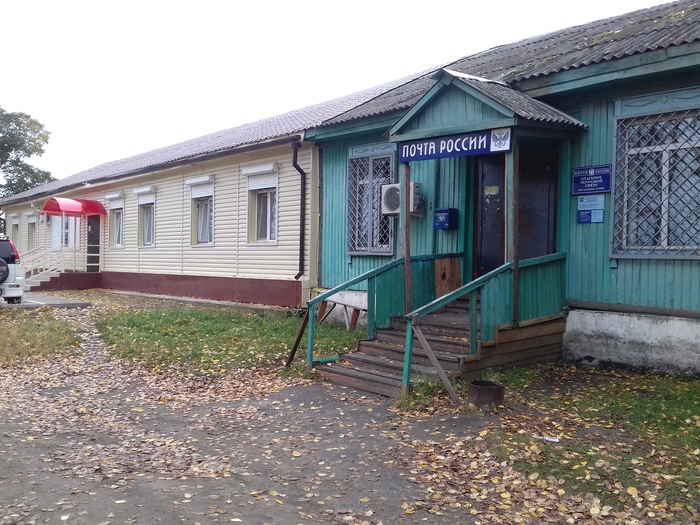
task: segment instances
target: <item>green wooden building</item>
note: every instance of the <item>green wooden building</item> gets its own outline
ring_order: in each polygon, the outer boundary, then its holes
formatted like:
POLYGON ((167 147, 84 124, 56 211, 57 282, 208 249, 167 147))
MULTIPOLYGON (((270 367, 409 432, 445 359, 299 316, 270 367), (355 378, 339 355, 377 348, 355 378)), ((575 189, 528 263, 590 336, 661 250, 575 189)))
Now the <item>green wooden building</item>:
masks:
POLYGON ((306 140, 315 141, 321 157, 320 295, 310 303, 312 315, 325 300, 367 308, 369 340, 344 358, 353 366, 320 363, 309 345, 308 363, 333 380, 390 394, 406 387, 415 373, 476 373, 486 368, 563 358, 595 364, 621 364, 685 374, 700 374, 700 7, 696 1, 679 1, 497 47, 416 77, 306 133, 306 140))

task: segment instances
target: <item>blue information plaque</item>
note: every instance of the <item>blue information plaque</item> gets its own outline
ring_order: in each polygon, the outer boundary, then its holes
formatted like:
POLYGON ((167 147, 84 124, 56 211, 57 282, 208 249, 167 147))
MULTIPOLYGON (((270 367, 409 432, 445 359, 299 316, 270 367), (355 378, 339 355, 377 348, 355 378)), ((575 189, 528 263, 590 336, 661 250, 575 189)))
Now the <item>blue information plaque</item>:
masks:
POLYGON ((607 193, 611 191, 611 181, 612 165, 601 165, 586 167, 574 168, 573 173, 572 194, 576 195, 598 193, 607 193))

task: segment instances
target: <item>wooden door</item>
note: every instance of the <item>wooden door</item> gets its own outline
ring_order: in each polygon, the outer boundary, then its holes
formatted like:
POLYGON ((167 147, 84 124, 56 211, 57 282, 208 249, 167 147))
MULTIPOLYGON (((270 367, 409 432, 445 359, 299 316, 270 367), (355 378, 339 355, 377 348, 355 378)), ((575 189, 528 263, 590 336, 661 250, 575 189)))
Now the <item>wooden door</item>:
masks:
POLYGON ((475 228, 474 277, 479 277, 500 266, 505 263, 505 155, 498 154, 480 156, 477 162, 477 188, 475 201, 475 228))
POLYGON ((556 144, 546 144, 544 145, 521 145, 519 155, 518 235, 518 245, 519 259, 522 260, 555 253, 556 249, 555 227, 556 223, 556 198, 558 174, 558 148, 556 144))

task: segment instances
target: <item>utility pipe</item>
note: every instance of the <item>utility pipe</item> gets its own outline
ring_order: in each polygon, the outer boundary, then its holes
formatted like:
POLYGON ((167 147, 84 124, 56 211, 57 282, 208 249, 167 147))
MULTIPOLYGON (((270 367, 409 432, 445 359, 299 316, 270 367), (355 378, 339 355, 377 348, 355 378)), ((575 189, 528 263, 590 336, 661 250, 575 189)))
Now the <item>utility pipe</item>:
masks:
POLYGON ((300 232, 299 236, 300 240, 299 249, 299 270, 293 279, 298 280, 304 273, 304 262, 305 240, 305 221, 306 199, 306 183, 307 173, 298 165, 298 151, 301 146, 301 142, 297 141, 292 141, 289 146, 293 149, 293 156, 292 165, 299 173, 301 178, 300 191, 300 232))

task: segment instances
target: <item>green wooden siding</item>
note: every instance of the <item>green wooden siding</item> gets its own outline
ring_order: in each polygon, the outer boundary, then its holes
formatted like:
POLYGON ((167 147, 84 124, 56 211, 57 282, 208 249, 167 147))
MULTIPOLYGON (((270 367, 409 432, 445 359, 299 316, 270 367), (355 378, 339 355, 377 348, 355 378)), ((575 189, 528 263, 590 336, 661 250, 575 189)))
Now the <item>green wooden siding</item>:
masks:
MULTIPOLYGON (((389 256, 349 256, 346 252, 346 220, 347 196, 346 165, 348 154, 348 144, 323 146, 323 165, 321 227, 321 264, 320 287, 332 288, 394 259, 389 256)), ((367 286, 365 282, 352 288, 365 290, 367 286)), ((380 142, 381 138, 377 137, 367 143, 380 142)))
POLYGON ((502 324, 513 322, 513 271, 506 271, 496 276, 484 284, 481 290, 481 341, 489 341, 494 339, 495 327, 502 324))
POLYGON ((416 117, 406 128, 405 132, 418 130, 424 131, 453 127, 461 125, 485 121, 501 119, 505 116, 493 108, 456 87, 450 87, 439 94, 416 117))
MULTIPOLYGON (((570 196, 568 257, 568 287, 567 299, 603 303, 697 311, 700 309, 700 261, 685 260, 620 259, 612 261, 610 257, 611 213, 611 194, 605 194, 605 222, 600 224, 577 224, 577 196, 570 196)), ((613 164, 614 114, 614 100, 628 97, 639 92, 621 90, 614 93, 591 93, 580 105, 578 117, 589 126, 589 130, 573 141, 572 167, 613 164)), ((675 87, 674 86, 659 87, 654 91, 662 91, 675 87)), ((571 173, 564 173, 564 177, 571 177, 571 173)))
MULTIPOLYGON (((421 183, 425 201, 425 208, 422 216, 411 216, 411 256, 465 252, 465 222, 464 211, 467 200, 467 161, 463 157, 411 163, 411 181, 421 183), (433 226, 435 208, 458 208, 459 212, 459 229, 449 231, 435 230, 433 226)), ((323 145, 322 215, 321 220, 321 264, 320 287, 332 288, 400 256, 403 242, 403 229, 399 218, 394 219, 394 236, 395 248, 393 256, 360 255, 347 255, 345 247, 347 194, 346 169, 348 150, 353 144, 323 145)), ((352 288, 358 290, 366 290, 367 283, 360 283, 352 288)), ((414 282, 414 287, 428 286, 428 281, 414 282)), ((426 294, 414 292, 414 297, 422 297, 426 294)), ((430 281, 434 293, 434 274, 430 281)), ((380 142, 376 136, 374 142, 380 142)), ((397 180, 402 176, 397 173, 397 180)))
POLYGON ((369 283, 370 290, 374 290, 375 294, 370 294, 369 301, 373 297, 375 302, 374 307, 375 318, 374 323, 374 328, 385 328, 390 327, 391 317, 404 314, 404 265, 402 263, 375 277, 369 283))
MULTIPOLYGON (((527 265, 527 262, 522 261, 519 271, 520 280, 519 297, 519 320, 528 320, 560 313, 565 304, 565 258, 534 265, 527 265)), ((531 259, 531 263, 540 259, 547 259, 552 256, 547 256, 543 258, 531 259)))

